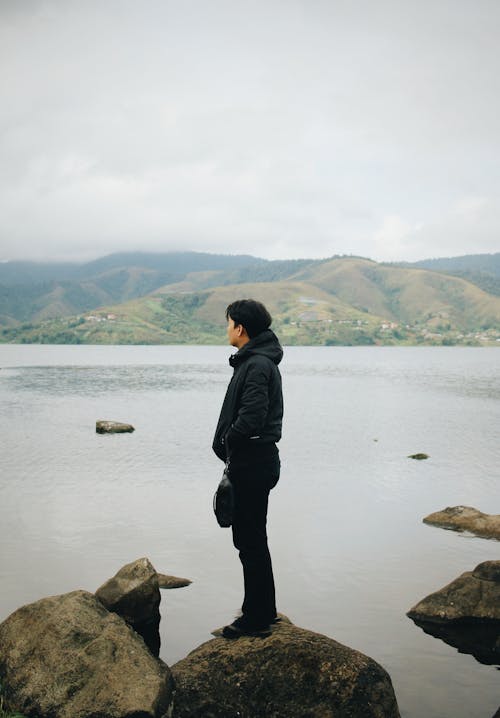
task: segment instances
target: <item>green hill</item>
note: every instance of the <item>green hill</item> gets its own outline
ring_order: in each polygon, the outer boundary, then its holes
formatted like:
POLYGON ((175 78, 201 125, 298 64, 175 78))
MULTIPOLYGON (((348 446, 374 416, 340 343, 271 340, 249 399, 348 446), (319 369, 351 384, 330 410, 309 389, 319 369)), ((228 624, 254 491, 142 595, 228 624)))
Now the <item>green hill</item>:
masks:
POLYGON ((447 325, 458 331, 471 331, 499 326, 500 299, 487 293, 461 278, 422 269, 408 269, 378 264, 369 260, 344 258, 327 262, 316 268, 299 273, 296 278, 306 278, 312 283, 330 292, 359 310, 405 324, 426 324, 431 327, 447 325))
POLYGON ((500 296, 500 253, 488 254, 466 255, 455 257, 439 258, 422 260, 412 263, 400 263, 397 265, 409 268, 423 268, 460 277, 474 284, 489 293, 500 296))
POLYGON ((271 262, 246 255, 219 255, 191 252, 174 252, 158 254, 138 253, 125 253, 110 255, 86 264, 69 264, 22 262, 12 262, 0 263, 0 327, 10 327, 28 322, 35 323, 52 318, 56 319, 88 311, 101 306, 124 302, 137 297, 142 297, 167 284, 179 284, 192 276, 193 288, 199 289, 217 285, 250 281, 273 281, 287 276, 300 267, 315 260, 288 260, 271 262))
POLYGON ((408 266, 415 267, 424 268, 447 273, 462 272, 484 272, 500 278, 500 253, 494 253, 492 254, 485 254, 465 255, 454 257, 448 257, 420 260, 408 266))
MULTIPOLYGON (((0 341, 11 342, 138 344, 158 344, 181 343, 211 344, 225 342, 224 308, 236 298, 255 297, 267 304, 274 318, 274 327, 285 344, 491 344, 500 339, 500 298, 484 291, 463 279, 431 271, 384 265, 365 259, 345 257, 321 261, 305 261, 271 270, 288 276, 271 281, 225 283, 235 276, 232 271, 210 270, 188 273, 181 281, 169 283, 145 296, 69 317, 5 328, 0 334, 0 341)), ((271 263, 260 268, 264 275, 273 268, 271 263)), ((234 269, 237 278, 250 269, 234 269)))

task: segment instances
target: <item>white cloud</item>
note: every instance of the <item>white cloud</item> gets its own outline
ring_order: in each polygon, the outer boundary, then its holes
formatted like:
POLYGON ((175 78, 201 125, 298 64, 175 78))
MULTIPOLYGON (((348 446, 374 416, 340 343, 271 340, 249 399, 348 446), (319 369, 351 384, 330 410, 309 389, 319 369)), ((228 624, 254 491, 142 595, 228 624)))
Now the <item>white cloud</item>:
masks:
POLYGON ((394 256, 411 262, 419 259, 480 253, 494 253, 500 251, 500 198, 465 196, 459 199, 430 222, 412 224, 397 216, 385 217, 382 225, 373 235, 374 258, 383 261, 392 261, 394 256))
POLYGON ((383 220, 382 226, 374 233, 373 240, 373 253, 372 257, 378 261, 390 261, 395 257, 407 257, 411 250, 411 243, 412 233, 416 228, 411 226, 408 222, 404 221, 400 216, 386 216, 383 220))
POLYGON ((453 215, 464 218, 470 221, 480 217, 491 208, 494 206, 494 202, 487 197, 479 197, 472 196, 460 198, 457 202, 451 213, 453 215))
POLYGON ((0 257, 88 257, 121 249, 193 249, 211 251, 241 251, 268 256, 325 256, 343 252, 392 260, 421 258, 443 252, 499 251, 498 228, 500 97, 496 90, 499 53, 497 34, 500 6, 485 0, 470 5, 454 1, 364 0, 360 3, 259 0, 249 5, 220 0, 183 3, 110 1, 43 0, 19 3, 0 2, 0 90, 3 100, 0 116, 0 257))
POLYGON ((459 255, 469 253, 492 253, 500 251, 500 196, 497 197, 463 197, 446 213, 439 217, 435 222, 424 228, 416 235, 421 253, 423 248, 432 247, 431 257, 459 255))

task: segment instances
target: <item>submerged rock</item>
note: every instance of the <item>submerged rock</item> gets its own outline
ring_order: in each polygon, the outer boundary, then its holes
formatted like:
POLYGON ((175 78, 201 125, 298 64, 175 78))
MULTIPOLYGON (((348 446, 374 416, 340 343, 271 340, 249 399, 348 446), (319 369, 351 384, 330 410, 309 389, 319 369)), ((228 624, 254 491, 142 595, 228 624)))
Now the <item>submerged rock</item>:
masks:
POLYGON ((104 434, 107 433, 130 433, 135 431, 134 427, 130 424, 113 421, 105 420, 96 420, 96 433, 104 434))
POLYGON ((160 642, 159 626, 161 619, 159 609, 161 598, 159 587, 158 573, 147 558, 141 558, 122 567, 115 576, 108 580, 96 591, 95 595, 108 610, 118 614, 138 633, 143 637, 147 645, 155 656, 159 656, 160 642))
POLYGON ((299 628, 285 620, 273 627, 272 635, 266 639, 243 637, 236 640, 216 638, 203 644, 172 667, 175 685, 173 718, 192 718, 196 716, 210 716, 218 718, 256 718, 262 716, 269 718, 303 718, 307 717, 340 718, 399 718, 399 712, 390 677, 383 668, 372 659, 323 635, 299 628))
POLYGON ((500 540, 500 515, 493 515, 485 514, 472 507, 464 506, 457 506, 453 507, 448 507, 441 511, 436 512, 429 515, 423 519, 424 523, 447 529, 459 531, 468 531, 482 538, 495 539, 500 540))
POLYGON ((49 716, 53 718, 84 718, 138 716, 142 718, 162 718, 167 712, 172 697, 172 680, 168 666, 152 656, 142 640, 120 617, 108 612, 93 594, 82 590, 62 595, 46 598, 18 609, 0 625, 0 674, 3 688, 10 708, 30 716, 49 716))

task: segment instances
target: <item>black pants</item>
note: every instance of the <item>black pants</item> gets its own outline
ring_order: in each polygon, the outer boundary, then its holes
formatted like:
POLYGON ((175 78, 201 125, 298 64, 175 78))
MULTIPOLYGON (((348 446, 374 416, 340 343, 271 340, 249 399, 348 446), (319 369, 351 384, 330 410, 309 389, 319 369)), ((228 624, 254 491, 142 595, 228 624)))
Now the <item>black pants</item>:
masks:
POLYGON ((235 454, 231 459, 230 475, 234 487, 235 503, 232 528, 234 545, 238 550, 243 569, 244 583, 244 599, 242 607, 243 615, 250 625, 257 627, 268 625, 276 616, 275 588, 271 559, 268 546, 266 528, 269 491, 278 483, 280 469, 279 451, 274 444, 266 447, 255 447, 254 451, 247 451, 242 455, 235 454))

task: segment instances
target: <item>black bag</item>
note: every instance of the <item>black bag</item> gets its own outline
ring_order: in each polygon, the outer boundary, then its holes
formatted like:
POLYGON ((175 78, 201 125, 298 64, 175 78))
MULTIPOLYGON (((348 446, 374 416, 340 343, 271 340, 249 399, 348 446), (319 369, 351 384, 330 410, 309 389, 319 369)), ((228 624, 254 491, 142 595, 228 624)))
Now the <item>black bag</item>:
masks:
POLYGON ((229 461, 227 461, 223 472, 222 478, 214 495, 213 502, 213 508, 219 526, 226 528, 232 525, 234 505, 234 490, 229 475, 229 461))

